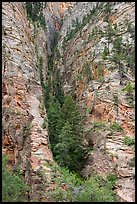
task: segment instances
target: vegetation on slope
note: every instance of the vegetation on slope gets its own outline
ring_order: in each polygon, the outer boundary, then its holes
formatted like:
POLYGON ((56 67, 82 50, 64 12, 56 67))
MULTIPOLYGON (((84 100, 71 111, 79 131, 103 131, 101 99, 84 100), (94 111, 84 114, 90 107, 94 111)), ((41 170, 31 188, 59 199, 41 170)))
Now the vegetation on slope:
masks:
POLYGON ((113 189, 114 189, 117 180, 117 176, 114 174, 109 174, 106 179, 104 179, 100 176, 96 175, 93 175, 86 180, 82 179, 79 175, 74 172, 71 171, 67 168, 57 166, 53 166, 55 167, 51 167, 55 170, 54 180, 56 187, 48 193, 49 198, 53 201, 57 202, 61 202, 65 201, 70 202, 101 202, 99 201, 106 202, 114 202, 118 201, 116 194, 113 189), (60 176, 56 177, 57 171, 59 171, 60 175, 60 176))
POLYGON ((43 29, 46 29, 46 25, 45 18, 43 14, 43 10, 46 6, 46 2, 25 2, 26 9, 27 11, 27 15, 29 19, 33 22, 39 22, 39 23, 43 29))
POLYGON ((5 157, 3 154, 2 159, 2 201, 5 202, 26 202, 27 200, 27 192, 29 189, 28 185, 25 182, 24 177, 23 179, 19 171, 15 173, 14 173, 7 167, 7 163, 8 159, 6 155, 5 157))

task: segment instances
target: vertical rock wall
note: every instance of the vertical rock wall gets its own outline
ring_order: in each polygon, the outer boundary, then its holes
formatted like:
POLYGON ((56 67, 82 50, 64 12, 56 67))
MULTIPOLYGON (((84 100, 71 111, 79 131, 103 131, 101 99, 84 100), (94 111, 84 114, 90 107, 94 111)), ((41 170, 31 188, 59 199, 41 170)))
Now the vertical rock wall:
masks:
POLYGON ((51 50, 50 46, 55 33, 60 27, 60 23, 64 12, 71 4, 71 2, 52 2, 47 2, 47 6, 43 12, 45 16, 47 30, 45 31, 33 21, 33 23, 28 20, 24 2, 3 2, 2 5, 2 110, 3 116, 2 120, 3 140, 3 154, 7 154, 9 157, 9 164, 12 165, 14 171, 16 171, 18 167, 20 167, 23 175, 32 188, 30 192, 30 198, 36 200, 41 199, 40 193, 43 183, 43 177, 41 177, 41 172, 44 172, 45 183, 49 182, 51 169, 46 166, 45 164, 53 160, 52 153, 49 147, 48 132, 48 125, 45 129, 43 126, 44 118, 46 118, 46 110, 44 109, 42 87, 41 89, 40 79, 39 60, 42 56, 43 63, 42 74, 45 82, 48 69, 47 57, 51 50))
POLYGON ((92 154, 88 160, 85 169, 83 169, 83 174, 87 176, 92 174, 93 170, 104 176, 111 172, 115 172, 119 178, 116 190, 122 201, 134 201, 135 197, 134 163, 133 166, 128 165, 133 158, 134 161, 134 146, 129 146, 125 144, 124 139, 127 135, 131 140, 135 138, 135 108, 134 104, 135 96, 135 76, 131 70, 134 66, 134 62, 130 70, 125 59, 121 67, 124 71, 123 84, 120 84, 120 75, 118 67, 111 59, 114 53, 113 47, 116 36, 121 36, 122 40, 123 46, 127 53, 125 58, 126 60, 130 52, 130 58, 135 49, 134 44, 134 37, 135 33, 134 29, 135 21, 135 2, 110 2, 111 10, 108 18, 105 10, 106 2, 79 2, 72 8, 71 13, 67 12, 59 34, 59 39, 57 48, 61 58, 56 57, 55 62, 55 66, 61 71, 64 84, 65 93, 72 93, 74 94, 82 112, 85 116, 83 123, 85 127, 85 131, 90 130, 88 134, 89 140, 93 140, 93 150, 92 154), (112 37, 109 46, 109 55, 103 59, 104 49, 108 44, 107 34, 112 27, 117 34, 112 37), (131 105, 130 103, 128 95, 124 89, 129 82, 133 88, 131 100, 131 105), (123 129, 123 131, 109 131, 111 126, 115 122, 119 124, 123 129), (97 129, 94 128, 94 123, 99 124, 97 129), (108 23, 109 21, 110 28, 107 30, 108 23), (100 124, 104 123, 104 129, 100 124), (100 125, 101 129, 98 131, 100 125), (129 29, 129 25, 132 27, 129 29))
MULTIPOLYGON (((48 135, 47 129, 42 128, 43 121, 46 116, 46 112, 44 109, 42 97, 42 89, 40 83, 38 60, 38 55, 42 54, 44 61, 43 65, 45 69, 47 59, 46 58, 46 53, 47 37, 43 30, 39 28, 34 34, 34 27, 28 24, 26 11, 22 2, 2 2, 2 29, 3 33, 2 38, 2 50, 3 48, 2 59, 3 64, 2 71, 2 83, 3 87, 2 91, 3 115, 2 123, 3 127, 3 153, 9 155, 9 161, 15 171, 18 166, 20 166, 27 182, 32 185, 32 196, 36 198, 36 194, 39 190, 40 177, 38 177, 38 169, 43 168, 43 164, 47 161, 53 161, 52 154, 49 148, 48 135), (36 50, 36 45, 38 49, 36 50), (33 195, 34 191, 35 195, 33 195)), ((48 172, 50 171, 47 167, 44 172, 48 172)))

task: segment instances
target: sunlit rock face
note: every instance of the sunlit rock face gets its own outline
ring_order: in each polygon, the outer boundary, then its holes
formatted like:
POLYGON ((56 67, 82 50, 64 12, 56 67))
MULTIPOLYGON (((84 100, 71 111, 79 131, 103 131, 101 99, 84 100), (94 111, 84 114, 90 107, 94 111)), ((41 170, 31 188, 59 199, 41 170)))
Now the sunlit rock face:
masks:
MULTIPOLYGON (((135 2, 111 2, 111 11, 108 18, 105 9, 105 3, 101 2, 78 2, 64 17, 64 21, 59 34, 58 50, 59 59, 57 55, 55 62, 55 66, 61 71, 64 84, 64 89, 66 94, 72 92, 80 106, 80 109, 86 116, 84 123, 86 129, 93 129, 91 124, 95 121, 104 123, 107 128, 99 132, 91 132, 89 136, 94 144, 94 149, 92 157, 92 163, 90 157, 87 161, 87 164, 83 170, 84 175, 90 175, 94 170, 105 176, 110 172, 115 172, 120 176, 116 190, 122 201, 134 201, 135 197, 134 168, 129 165, 130 161, 134 158, 134 147, 125 144, 124 139, 126 135, 131 138, 135 139, 135 111, 134 107, 135 101, 135 93, 133 89, 131 102, 129 98, 130 98, 124 89, 129 82, 130 82, 133 88, 135 85, 135 79, 134 72, 131 71, 125 61, 123 64, 124 74, 123 84, 120 83, 120 76, 118 66, 111 59, 114 53, 114 45, 115 37, 113 36, 109 44, 109 58, 103 58, 104 47, 108 45, 107 32, 108 21, 113 31, 117 32, 117 36, 122 36, 122 41, 125 49, 130 50, 134 50, 134 34, 135 30, 131 31, 128 27, 128 24, 135 25, 135 2), (123 128, 123 132, 119 132, 117 131, 108 133, 106 129, 116 122, 123 128), (130 43, 130 49, 128 46, 130 43)), ((129 56, 126 54, 125 60, 129 56)))

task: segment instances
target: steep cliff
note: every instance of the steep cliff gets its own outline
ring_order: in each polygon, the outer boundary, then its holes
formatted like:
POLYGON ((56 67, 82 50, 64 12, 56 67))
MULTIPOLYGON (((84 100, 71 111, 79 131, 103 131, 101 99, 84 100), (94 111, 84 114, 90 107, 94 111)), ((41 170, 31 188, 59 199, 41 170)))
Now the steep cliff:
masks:
MULTIPOLYGON (((32 187, 30 194, 33 198, 37 199, 37 195, 41 185, 41 178, 38 174, 39 170, 43 169, 48 177, 50 169, 43 165, 49 161, 53 161, 52 153, 49 147, 47 127, 43 129, 43 121, 46 116, 46 112, 44 108, 42 90, 40 82, 40 64, 39 59, 42 54, 43 64, 42 76, 46 79, 47 65, 47 54, 50 50, 50 36, 51 32, 49 28, 54 26, 56 27, 53 21, 54 17, 58 17, 61 20, 60 16, 65 8, 63 2, 59 5, 60 10, 58 12, 58 5, 53 6, 51 2, 46 8, 45 15, 49 15, 49 18, 45 18, 50 21, 47 27, 47 33, 41 27, 37 28, 37 23, 28 20, 25 4, 18 2, 3 2, 2 5, 2 54, 2 82, 3 90, 2 88, 3 117, 2 121, 3 129, 3 153, 9 155, 9 163, 13 166, 14 172, 20 166, 26 180, 32 187)), ((55 20, 58 24, 57 20, 55 20)))
POLYGON ((49 58, 53 63, 54 70, 60 70, 64 87, 65 94, 71 93, 75 98, 83 117, 84 130, 83 139, 87 153, 85 157, 85 165, 82 172, 83 177, 87 178, 94 172, 101 174, 105 177, 109 173, 116 173, 118 176, 118 182, 115 190, 122 201, 134 201, 135 194, 134 165, 132 161, 134 160, 134 146, 130 146, 130 142, 134 144, 134 121, 135 113, 134 109, 135 101, 134 91, 135 81, 134 49, 135 37, 134 32, 135 16, 135 2, 62 2, 46 2, 42 9, 42 16, 44 16, 46 26, 44 28, 39 21, 33 21, 27 13, 26 8, 26 2, 2 2, 2 108, 3 116, 2 120, 3 142, 3 154, 9 155, 9 163, 15 172, 19 166, 26 180, 31 187, 30 193, 30 200, 47 201, 47 196, 43 193, 41 196, 41 190, 45 192, 55 186, 55 184, 51 177, 52 169, 49 164, 54 164, 53 156, 50 147, 48 135, 48 120, 45 108, 42 81, 47 82, 48 75, 50 67, 49 58))
POLYGON ((61 71, 64 84, 64 89, 66 93, 72 93, 74 94, 82 112, 85 116, 85 120, 83 122, 85 125, 85 146, 90 147, 89 141, 92 141, 93 152, 89 153, 83 173, 86 177, 94 171, 96 171, 102 175, 105 175, 111 172, 115 172, 118 174, 119 178, 116 191, 121 198, 126 201, 134 201, 134 168, 129 165, 130 161, 134 158, 134 147, 127 146, 125 143, 125 136, 128 136, 131 140, 135 138, 134 131, 134 99, 135 101, 134 90, 135 83, 134 76, 134 71, 135 67, 134 60, 134 53, 135 49, 134 45, 135 41, 134 35, 135 29, 134 25, 135 19, 135 2, 122 3, 118 2, 114 3, 92 2, 79 2, 71 9, 71 14, 67 13, 60 31, 57 49, 59 54, 56 58, 55 66, 61 71), (127 91, 128 87, 130 87, 132 91, 127 91))

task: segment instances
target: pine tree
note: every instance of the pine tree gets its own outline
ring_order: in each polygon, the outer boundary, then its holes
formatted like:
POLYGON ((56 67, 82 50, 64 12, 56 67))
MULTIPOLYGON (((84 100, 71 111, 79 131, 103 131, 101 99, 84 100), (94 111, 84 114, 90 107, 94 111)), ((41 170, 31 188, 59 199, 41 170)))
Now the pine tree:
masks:
POLYGON ((109 53, 109 46, 112 41, 113 37, 114 39, 115 33, 115 32, 112 26, 112 23, 108 22, 108 25, 106 27, 106 32, 105 30, 107 42, 108 48, 108 55, 109 53))
POLYGON ((82 145, 82 127, 80 123, 81 119, 81 117, 75 102, 72 97, 73 96, 65 96, 64 104, 63 105, 61 109, 58 102, 58 99, 55 103, 55 96, 54 98, 53 96, 54 100, 50 105, 50 106, 48 110, 49 128, 49 135, 52 148, 55 159, 62 165, 66 166, 71 169, 76 170, 80 169, 82 162, 81 163, 83 156, 84 153, 82 145))
POLYGON ((44 86, 44 82, 43 71, 43 58, 44 57, 40 56, 39 61, 39 66, 40 78, 41 86, 43 87, 44 86))
POLYGON ((47 81, 45 85, 44 83, 44 97, 45 107, 47 111, 50 103, 50 96, 52 93, 52 86, 51 77, 49 76, 47 81))
POLYGON ((118 66, 120 77, 120 83, 122 86, 123 82, 123 74, 124 72, 123 61, 125 58, 124 54, 124 50, 122 41, 122 37, 121 36, 117 36, 116 38, 115 36, 113 47, 113 52, 112 61, 114 61, 117 67, 118 64, 118 66))
POLYGON ((62 85, 61 76, 59 70, 57 70, 54 82, 54 92, 55 96, 62 107, 64 100, 64 93, 62 85))
POLYGON ((109 2, 107 2, 104 7, 104 12, 106 15, 105 21, 108 22, 109 22, 109 17, 111 13, 111 9, 112 11, 111 7, 111 3, 109 2))
POLYGON ((80 169, 82 165, 82 161, 81 163, 83 156, 83 149, 81 144, 79 140, 78 141, 78 137, 75 133, 72 127, 73 126, 67 121, 61 131, 59 137, 59 142, 55 147, 56 157, 55 157, 58 162, 63 166, 67 166, 70 170, 74 170, 76 171, 80 170, 80 169))
POLYGON ((81 116, 75 101, 73 99, 71 95, 67 95, 66 97, 65 95, 64 102, 64 103, 62 107, 62 119, 64 119, 64 120, 69 122, 74 131, 78 134, 80 134, 82 130, 82 128, 80 124, 81 120, 81 116))
POLYGON ((51 143, 51 146, 54 147, 58 142, 58 135, 61 130, 62 126, 62 125, 59 124, 59 121, 61 121, 59 117, 60 117, 60 112, 61 110, 60 105, 56 98, 55 97, 55 96, 50 95, 50 101, 49 106, 47 112, 48 120, 49 122, 48 127, 49 135, 49 139, 51 143))

